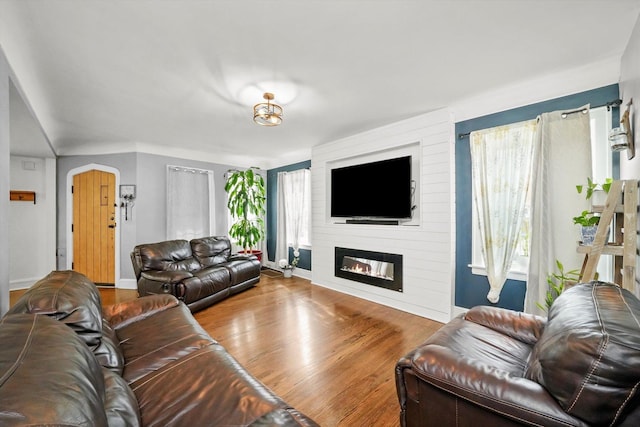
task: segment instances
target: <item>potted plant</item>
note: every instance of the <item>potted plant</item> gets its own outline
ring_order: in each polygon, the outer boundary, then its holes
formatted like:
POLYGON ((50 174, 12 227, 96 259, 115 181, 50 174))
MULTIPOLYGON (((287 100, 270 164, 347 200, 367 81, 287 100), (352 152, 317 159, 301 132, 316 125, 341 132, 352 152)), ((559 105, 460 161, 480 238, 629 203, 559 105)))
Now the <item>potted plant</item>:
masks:
POLYGON ((548 311, 555 300, 565 289, 577 283, 580 278, 580 274, 578 270, 572 270, 565 272, 563 264, 558 260, 556 260, 557 271, 547 275, 547 280, 548 288, 545 299, 544 306, 538 302, 535 303, 541 310, 548 312, 548 311))
POLYGON ((596 234, 600 218, 600 216, 589 211, 585 210, 579 216, 573 217, 573 223, 581 226, 580 230, 581 234, 581 240, 582 244, 587 245, 592 245, 596 234))
MULTIPOLYGON (((595 237, 600 219, 600 216, 592 212, 586 210, 581 212, 581 214, 573 218, 573 223, 581 226, 581 241, 583 245, 592 245, 595 237)), ((579 194, 582 194, 583 190, 585 191, 585 197, 588 201, 598 194, 607 195, 610 189, 613 181, 612 178, 607 178, 603 184, 599 184, 595 182, 589 177, 587 177, 587 185, 576 185, 576 189, 579 194)), ((605 201, 600 201, 598 202, 592 202, 592 204, 603 205, 605 201)))
POLYGON ((604 183, 602 184, 595 183, 590 177, 587 177, 587 185, 576 185, 577 192, 581 195, 583 190, 585 190, 585 198, 588 200, 594 197, 594 202, 591 204, 599 205, 603 205, 605 200, 598 200, 596 203, 595 199, 598 194, 602 194, 602 191, 604 195, 608 194, 612 184, 613 180, 612 178, 606 178, 604 183))
POLYGON ((283 274, 286 279, 292 277, 292 273, 293 269, 297 266, 299 259, 300 252, 295 248, 293 252, 294 257, 291 263, 289 264, 287 259, 283 258, 278 263, 279 267, 283 269, 283 274))
POLYGON ((261 260, 262 251, 254 249, 265 237, 265 226, 263 218, 265 211, 266 192, 264 178, 256 172, 257 168, 252 167, 245 170, 231 170, 227 172, 227 179, 224 190, 228 193, 228 201, 227 205, 234 221, 229 230, 229 235, 234 239, 236 244, 244 249, 245 254, 254 254, 261 260))

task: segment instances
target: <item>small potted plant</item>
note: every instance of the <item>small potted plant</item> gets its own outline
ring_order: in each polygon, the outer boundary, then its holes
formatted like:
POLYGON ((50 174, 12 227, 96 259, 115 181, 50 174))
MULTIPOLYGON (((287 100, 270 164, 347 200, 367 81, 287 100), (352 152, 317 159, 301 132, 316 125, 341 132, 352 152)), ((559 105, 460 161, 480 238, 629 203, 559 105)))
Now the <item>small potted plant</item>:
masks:
POLYGON ((613 180, 612 178, 606 178, 604 183, 602 184, 595 183, 590 177, 587 177, 587 185, 576 185, 577 192, 581 195, 584 189, 585 193, 585 197, 588 201, 593 198, 592 205, 604 205, 604 199, 608 193, 611 187, 613 180))
POLYGON ((573 223, 581 226, 581 241, 583 245, 592 245, 596 234, 600 218, 600 216, 594 213, 584 210, 579 216, 573 217, 573 223))
MULTIPOLYGON (((573 217, 573 223, 581 226, 581 241, 583 245, 592 245, 595 237, 600 219, 599 215, 589 211, 585 210, 579 216, 573 217)), ((593 198, 592 202, 592 206, 597 205, 604 205, 604 200, 595 200, 605 198, 611 187, 613 180, 612 178, 606 178, 604 184, 599 184, 595 182, 588 176, 586 185, 576 185, 576 190, 580 195, 584 190, 586 199, 589 200, 593 198)))
POLYGON ((287 259, 283 258, 284 259, 279 260, 278 264, 281 269, 283 269, 283 274, 286 279, 292 277, 292 273, 293 269, 297 266, 299 259, 299 252, 296 248, 293 252, 294 257, 291 263, 289 264, 287 259))

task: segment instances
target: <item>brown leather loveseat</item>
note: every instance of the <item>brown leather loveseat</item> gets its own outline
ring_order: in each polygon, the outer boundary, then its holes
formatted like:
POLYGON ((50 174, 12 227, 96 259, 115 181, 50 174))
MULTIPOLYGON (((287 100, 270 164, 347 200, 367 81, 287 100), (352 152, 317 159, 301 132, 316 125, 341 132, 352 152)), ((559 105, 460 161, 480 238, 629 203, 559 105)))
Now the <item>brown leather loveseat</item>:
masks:
POLYGON ((401 426, 640 426, 640 302, 633 294, 615 285, 601 282, 577 284, 557 298, 546 318, 493 307, 476 307, 449 322, 424 343, 399 360, 396 367, 396 383, 400 405, 401 426))
POLYGON ((227 236, 213 236, 190 240, 175 240, 137 245, 131 253, 131 258, 137 281, 139 296, 155 294, 172 294, 185 303, 192 312, 205 308, 229 296, 250 288, 259 282, 261 265, 254 255, 231 254, 231 244, 227 236))
POLYGON ((201 328, 185 305, 171 295, 152 295, 102 308, 99 290, 83 275, 70 271, 54 271, 30 288, 0 321, 0 426, 48 425, 65 426, 159 426, 317 426, 314 422, 287 404, 247 372, 227 351, 201 328))

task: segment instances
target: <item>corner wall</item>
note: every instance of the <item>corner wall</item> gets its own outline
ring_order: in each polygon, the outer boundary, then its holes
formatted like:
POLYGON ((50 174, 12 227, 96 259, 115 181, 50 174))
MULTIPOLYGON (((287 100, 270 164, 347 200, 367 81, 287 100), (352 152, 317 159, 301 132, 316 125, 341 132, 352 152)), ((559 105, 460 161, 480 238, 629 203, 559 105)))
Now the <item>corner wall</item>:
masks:
POLYGON ((452 312, 453 292, 454 193, 453 188, 453 120, 450 110, 444 109, 315 147, 312 153, 313 256, 312 263, 312 283, 442 322, 450 320, 452 312), (371 154, 394 150, 417 143, 420 167, 419 184, 419 218, 414 225, 392 226, 333 223, 328 214, 328 180, 331 164, 348 159, 355 161, 362 157, 364 163, 371 154), (402 293, 335 277, 334 272, 334 250, 335 246, 391 253, 402 254, 404 264, 402 293))
POLYGON ((619 86, 620 90, 620 96, 623 102, 620 109, 621 115, 626 109, 626 104, 633 99, 630 112, 631 116, 631 127, 634 134, 635 150, 636 154, 634 159, 628 160, 626 156, 626 152, 622 152, 620 163, 620 179, 636 179, 640 178, 640 17, 635 26, 626 49, 621 60, 621 70, 619 86))
POLYGON ((10 289, 23 289, 28 288, 51 271, 56 269, 55 260, 56 176, 56 160, 30 157, 10 156, 11 171, 10 176, 11 188, 16 190, 36 191, 36 203, 30 202, 16 202, 10 203, 9 212, 9 221, 11 225, 9 232, 10 256, 10 289))
POLYGON ((10 119, 9 115, 10 111, 9 101, 10 97, 9 92, 9 84, 10 70, 8 62, 1 47, 0 50, 0 193, 6 196, 0 198, 0 317, 9 309, 10 272, 9 271, 9 199, 7 196, 10 190, 9 186, 10 176, 10 136, 9 127, 10 119))
MULTIPOLYGON (((630 111, 631 128, 634 134, 635 152, 635 158, 631 160, 627 159, 626 152, 622 152, 620 156, 620 179, 640 179, 640 17, 635 26, 626 49, 621 60, 620 92, 620 96, 623 101, 621 108, 621 115, 626 108, 626 104, 633 99, 630 111)), ((636 268, 636 294, 640 293, 640 269, 636 268)), ((640 265, 640 258, 636 257, 636 265, 640 265)))

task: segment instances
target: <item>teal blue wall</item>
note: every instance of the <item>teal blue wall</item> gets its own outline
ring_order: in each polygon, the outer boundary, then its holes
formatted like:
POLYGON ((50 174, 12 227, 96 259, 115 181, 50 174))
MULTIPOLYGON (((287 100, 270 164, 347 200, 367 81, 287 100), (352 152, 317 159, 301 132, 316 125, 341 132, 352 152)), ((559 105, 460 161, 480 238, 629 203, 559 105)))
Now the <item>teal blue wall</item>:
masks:
MULTIPOLYGON (((455 306, 470 308, 477 305, 492 305, 522 311, 524 306, 525 281, 507 280, 497 304, 491 304, 486 297, 489 290, 489 284, 486 277, 472 274, 469 265, 471 261, 472 208, 471 185, 471 164, 469 142, 469 136, 458 138, 459 134, 467 134, 473 131, 532 119, 545 112, 560 110, 572 110, 587 104, 597 107, 619 98, 618 83, 608 86, 572 95, 460 122, 455 124, 456 140, 455 150, 456 192, 456 263, 455 306)), ((619 155, 614 152, 614 177, 619 176, 619 155)), ((619 108, 613 108, 613 124, 619 121, 619 108)))
MULTIPOLYGON (((289 172, 301 169, 310 168, 311 164, 311 160, 305 161, 268 170, 267 175, 267 244, 268 260, 274 262, 275 258, 277 229, 277 174, 280 172, 289 172)), ((307 270, 311 270, 311 250, 300 249, 300 254, 298 267, 307 270)), ((292 247, 289 250, 289 258, 293 259, 292 251, 292 247)))

